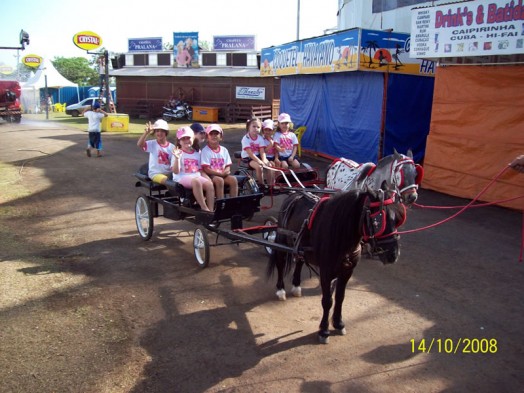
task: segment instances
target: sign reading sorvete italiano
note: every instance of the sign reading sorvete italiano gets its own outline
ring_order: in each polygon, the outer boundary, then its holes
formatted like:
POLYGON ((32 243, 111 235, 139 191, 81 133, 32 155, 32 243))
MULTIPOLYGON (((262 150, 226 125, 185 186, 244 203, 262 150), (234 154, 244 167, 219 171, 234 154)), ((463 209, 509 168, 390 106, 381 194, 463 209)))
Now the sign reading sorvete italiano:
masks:
POLYGON ((523 0, 477 0, 472 2, 450 3, 441 6, 413 9, 411 17, 411 46, 410 57, 415 58, 431 58, 520 54, 524 53, 524 11, 523 0))

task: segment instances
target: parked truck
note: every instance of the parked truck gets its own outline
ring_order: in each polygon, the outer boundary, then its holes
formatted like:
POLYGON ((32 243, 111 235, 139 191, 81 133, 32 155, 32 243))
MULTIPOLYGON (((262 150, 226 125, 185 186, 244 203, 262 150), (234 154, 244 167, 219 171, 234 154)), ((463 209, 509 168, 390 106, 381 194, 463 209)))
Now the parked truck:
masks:
POLYGON ((20 101, 21 89, 20 84, 16 81, 0 80, 0 118, 7 122, 18 123, 21 121, 21 110, 20 101))

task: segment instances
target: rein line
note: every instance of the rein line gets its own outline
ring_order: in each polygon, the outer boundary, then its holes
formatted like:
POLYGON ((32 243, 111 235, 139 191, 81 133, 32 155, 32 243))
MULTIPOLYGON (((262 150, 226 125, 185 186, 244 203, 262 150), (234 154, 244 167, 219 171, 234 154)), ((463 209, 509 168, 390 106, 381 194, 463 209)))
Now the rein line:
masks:
MULTIPOLYGON (((461 214, 469 208, 478 207, 482 207, 491 205, 498 202, 502 202, 509 201, 517 199, 524 197, 524 195, 512 198, 502 201, 498 201, 476 205, 473 205, 492 185, 510 166, 506 166, 465 206, 449 207, 426 207, 429 208, 436 208, 445 209, 456 208, 460 208, 460 210, 454 214, 447 218, 430 225, 419 228, 396 232, 399 234, 406 234, 413 233, 436 227, 449 221, 461 214)), ((524 247, 524 211, 522 212, 523 218, 522 233, 522 237, 520 251, 519 262, 522 263, 523 261, 524 247)), ((424 206, 418 205, 422 207, 424 206)))

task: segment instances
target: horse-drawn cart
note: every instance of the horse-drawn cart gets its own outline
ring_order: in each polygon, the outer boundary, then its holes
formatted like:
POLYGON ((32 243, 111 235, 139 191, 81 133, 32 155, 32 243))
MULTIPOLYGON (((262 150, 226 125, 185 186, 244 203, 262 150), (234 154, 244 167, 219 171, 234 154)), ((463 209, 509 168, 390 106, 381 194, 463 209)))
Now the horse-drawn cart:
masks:
MULTIPOLYGON (((243 226, 244 220, 251 218, 255 213, 260 211, 260 201, 264 193, 254 193, 216 200, 213 213, 200 210, 193 197, 191 190, 184 189, 180 184, 168 180, 165 185, 154 183, 142 170, 134 175, 138 179, 135 185, 148 190, 137 197, 135 205, 135 218, 139 236, 146 241, 152 237, 154 226, 154 218, 161 217, 177 221, 184 220, 191 222, 198 227, 194 230, 193 241, 194 255, 199 266, 205 268, 210 262, 210 247, 229 244, 248 242, 264 246, 267 252, 271 253, 274 248, 283 250, 288 248, 273 243, 276 233, 276 217, 266 217, 264 225, 245 228, 243 226), (210 243, 208 236, 209 231, 217 235, 215 243, 210 243), (219 237, 229 239, 227 243, 219 243, 219 237)), ((240 185, 250 180, 240 177, 239 181, 240 185)))

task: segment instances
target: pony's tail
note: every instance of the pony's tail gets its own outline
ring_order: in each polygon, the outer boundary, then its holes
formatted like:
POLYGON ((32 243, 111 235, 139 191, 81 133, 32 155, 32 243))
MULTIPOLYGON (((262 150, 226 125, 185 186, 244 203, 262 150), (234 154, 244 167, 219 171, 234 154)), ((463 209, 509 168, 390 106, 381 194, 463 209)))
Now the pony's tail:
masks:
MULTIPOLYGON (((281 251, 273 250, 273 251, 269 258, 266 271, 266 275, 268 279, 272 278, 278 266, 283 266, 283 275, 286 276, 290 272, 292 263, 291 264, 292 259, 289 254, 281 251)), ((275 239, 275 243, 281 244, 285 244, 286 239, 285 235, 277 234, 275 239)))

